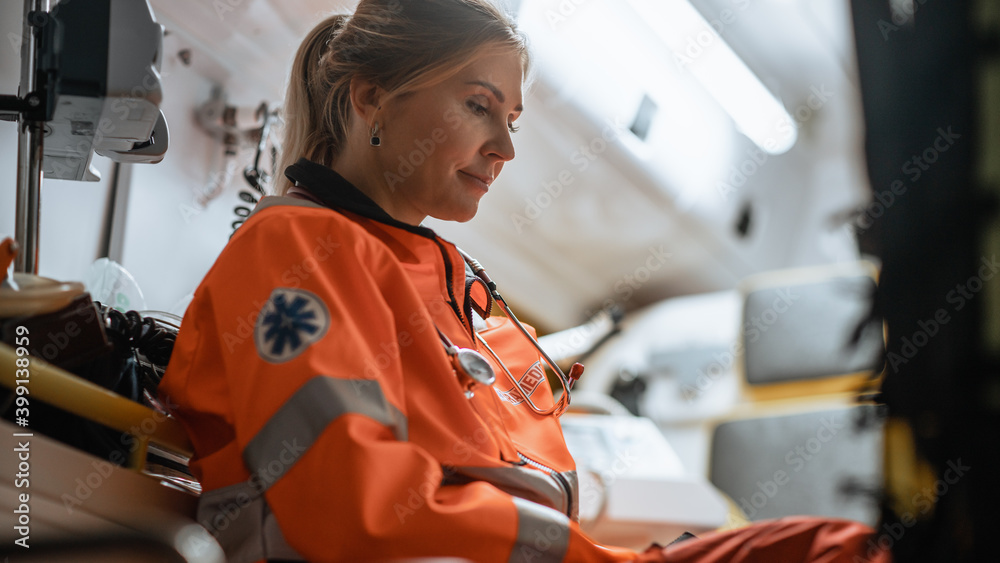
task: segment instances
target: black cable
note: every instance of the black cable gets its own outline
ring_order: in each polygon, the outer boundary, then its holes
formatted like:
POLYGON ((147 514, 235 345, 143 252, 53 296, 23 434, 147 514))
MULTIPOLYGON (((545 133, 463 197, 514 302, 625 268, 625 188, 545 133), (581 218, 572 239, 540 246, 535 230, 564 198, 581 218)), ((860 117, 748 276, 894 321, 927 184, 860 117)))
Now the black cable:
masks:
POLYGON ((116 352, 126 357, 131 356, 132 365, 124 366, 117 380, 112 386, 112 390, 137 402, 142 402, 142 391, 149 391, 154 397, 163 371, 169 362, 176 338, 176 329, 159 325, 153 318, 145 317, 134 311, 123 313, 115 309, 98 304, 105 319, 108 336, 114 340, 116 352))
MULTIPOLYGON (((262 155, 265 151, 270 133, 271 123, 276 117, 269 109, 265 101, 258 109, 257 113, 263 120, 259 133, 258 143, 253 163, 244 170, 244 178, 255 193, 245 189, 239 192, 240 199, 255 206, 261 197, 266 196, 266 187, 273 176, 262 170, 260 164, 262 155)), ((252 212, 250 207, 241 205, 234 208, 234 213, 238 218, 232 222, 233 233, 230 238, 252 212)), ((272 149, 272 170, 275 163, 274 153, 272 149)))

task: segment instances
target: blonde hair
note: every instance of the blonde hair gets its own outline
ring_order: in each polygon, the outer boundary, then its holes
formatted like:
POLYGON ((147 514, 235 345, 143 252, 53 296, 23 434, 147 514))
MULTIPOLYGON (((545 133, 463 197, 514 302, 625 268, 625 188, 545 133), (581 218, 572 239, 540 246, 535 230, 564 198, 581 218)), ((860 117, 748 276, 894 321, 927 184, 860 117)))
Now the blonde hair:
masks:
POLYGON ((529 59, 526 41, 511 18, 488 0, 361 0, 353 15, 334 15, 321 22, 306 37, 296 53, 283 109, 283 140, 275 192, 282 196, 291 186, 283 171, 301 157, 330 167, 345 142, 351 109, 350 84, 355 75, 370 80, 394 96, 445 80, 485 51, 484 47, 510 48, 520 56, 524 75, 528 73, 529 59))

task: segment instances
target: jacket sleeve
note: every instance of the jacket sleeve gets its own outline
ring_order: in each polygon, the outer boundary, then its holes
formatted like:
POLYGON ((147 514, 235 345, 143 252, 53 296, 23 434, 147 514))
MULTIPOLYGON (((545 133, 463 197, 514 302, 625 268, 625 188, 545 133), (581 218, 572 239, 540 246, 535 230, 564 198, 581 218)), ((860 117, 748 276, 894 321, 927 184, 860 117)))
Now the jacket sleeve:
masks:
MULTIPOLYGON (((216 434, 195 438, 198 472, 227 476, 208 483, 199 507, 199 519, 221 542, 232 562, 299 557, 311 561, 349 561, 447 555, 477 561, 612 561, 634 559, 635 553, 596 546, 560 512, 513 496, 481 481, 444 486, 441 463, 409 438, 425 429, 411 426, 407 414, 406 380, 422 374, 403 372, 401 353, 439 346, 432 326, 404 343, 400 328, 422 304, 389 250, 348 223, 332 229, 329 222, 288 221, 275 215, 259 217, 257 226, 235 236, 199 289, 184 322, 175 353, 184 355, 169 369, 163 386, 180 406, 179 414, 192 434, 216 434)), ((426 369, 449 369, 444 354, 428 355, 426 369)))

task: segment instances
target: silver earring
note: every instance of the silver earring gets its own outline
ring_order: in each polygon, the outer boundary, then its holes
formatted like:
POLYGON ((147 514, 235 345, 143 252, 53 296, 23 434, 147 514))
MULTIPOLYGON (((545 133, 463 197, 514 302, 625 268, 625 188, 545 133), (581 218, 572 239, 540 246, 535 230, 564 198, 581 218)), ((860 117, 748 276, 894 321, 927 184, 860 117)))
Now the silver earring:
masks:
POLYGON ((371 129, 370 136, 370 142, 371 146, 377 147, 381 145, 381 140, 379 136, 379 126, 377 122, 375 122, 371 129))

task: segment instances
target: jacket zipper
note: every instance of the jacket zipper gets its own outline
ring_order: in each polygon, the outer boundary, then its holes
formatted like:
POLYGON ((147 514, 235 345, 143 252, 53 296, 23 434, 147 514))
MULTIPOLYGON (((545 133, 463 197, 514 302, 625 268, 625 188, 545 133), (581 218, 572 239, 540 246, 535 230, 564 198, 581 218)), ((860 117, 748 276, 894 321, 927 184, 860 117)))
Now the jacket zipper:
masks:
POLYGON ((571 488, 565 477, 560 473, 549 467, 529 458, 519 451, 518 455, 521 461, 520 465, 529 465, 546 473, 556 479, 560 486, 565 492, 567 501, 566 508, 566 515, 572 518, 573 508, 573 496, 571 488))
POLYGON ((474 340, 473 330, 471 320, 467 322, 462 313, 461 308, 458 304, 454 291, 452 283, 452 266, 446 249, 443 243, 435 237, 433 240, 438 247, 444 263, 446 282, 446 286, 449 298, 449 303, 463 327, 469 331, 470 337, 474 340))

